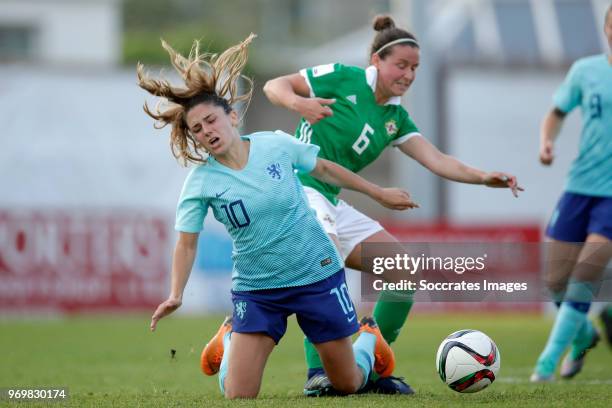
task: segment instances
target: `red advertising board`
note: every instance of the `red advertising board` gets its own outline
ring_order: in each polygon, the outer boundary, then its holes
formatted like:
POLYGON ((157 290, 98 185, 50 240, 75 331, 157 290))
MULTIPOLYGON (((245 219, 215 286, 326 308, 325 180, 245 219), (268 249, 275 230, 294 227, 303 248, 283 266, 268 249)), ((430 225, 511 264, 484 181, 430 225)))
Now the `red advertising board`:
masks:
MULTIPOLYGON (((385 228, 401 242, 417 242, 476 243, 536 243, 542 241, 542 234, 540 225, 536 223, 490 224, 456 224, 440 222, 438 223, 386 223, 385 228)), ((461 303, 451 302, 418 302, 414 305, 416 310, 445 312, 454 311, 468 312, 472 311, 477 312, 489 311, 494 312, 504 311, 513 312, 537 312, 542 310, 542 303, 532 302, 465 302, 461 303)), ((536 271, 540 269, 540 259, 536 257, 526 258, 530 265, 523 265, 526 270, 536 271)), ((506 260, 515 265, 516 259, 506 260)))
POLYGON ((152 309, 167 294, 170 248, 170 218, 131 209, 122 209, 115 211, 48 211, 0 211, 0 312, 28 313, 33 311, 64 312, 152 309))
POLYGON ((400 241, 405 242, 496 242, 540 242, 542 238, 540 225, 535 223, 527 224, 479 224, 475 225, 467 224, 435 223, 405 223, 401 224, 393 223, 386 223, 385 228, 395 237, 400 241))

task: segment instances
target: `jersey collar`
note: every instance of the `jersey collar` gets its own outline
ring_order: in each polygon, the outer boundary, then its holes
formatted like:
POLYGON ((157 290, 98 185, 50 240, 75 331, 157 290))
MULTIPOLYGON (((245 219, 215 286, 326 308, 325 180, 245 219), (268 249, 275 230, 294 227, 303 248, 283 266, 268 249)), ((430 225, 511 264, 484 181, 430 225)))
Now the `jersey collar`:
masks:
MULTIPOLYGON (((377 68, 372 65, 365 68, 366 81, 371 88, 375 94, 378 73, 377 68)), ((395 96, 389 99, 384 105, 401 105, 401 97, 395 96)))

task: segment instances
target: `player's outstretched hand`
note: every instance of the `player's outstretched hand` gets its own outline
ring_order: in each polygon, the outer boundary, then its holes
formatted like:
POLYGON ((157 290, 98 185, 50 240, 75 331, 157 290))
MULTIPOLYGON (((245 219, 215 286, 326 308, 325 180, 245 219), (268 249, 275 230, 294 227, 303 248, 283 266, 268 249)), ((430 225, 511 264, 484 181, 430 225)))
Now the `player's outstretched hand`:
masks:
POLYGON ((158 321, 162 318, 170 314, 176 310, 181 306, 182 302, 180 299, 169 298, 160 304, 155 311, 152 317, 150 327, 151 331, 155 331, 158 321))
POLYGON ((552 141, 546 141, 542 143, 541 142, 540 149, 539 158, 541 163, 547 166, 551 165, 554 159, 554 154, 553 150, 554 146, 552 141))
POLYGON ((328 105, 335 103, 336 99, 329 99, 314 97, 310 98, 300 98, 296 101, 295 110, 312 125, 313 125, 325 118, 333 115, 333 111, 328 105))
POLYGON ((518 185, 516 177, 512 175, 506 173, 498 172, 492 172, 485 175, 483 183, 484 184, 489 187, 496 188, 510 188, 512 193, 517 198, 519 191, 524 191, 524 189, 518 185))
POLYGON ((409 193, 405 191, 398 188, 382 188, 380 194, 375 200, 385 207, 390 209, 399 210, 404 210, 408 209, 419 208, 418 204, 412 200, 409 193))

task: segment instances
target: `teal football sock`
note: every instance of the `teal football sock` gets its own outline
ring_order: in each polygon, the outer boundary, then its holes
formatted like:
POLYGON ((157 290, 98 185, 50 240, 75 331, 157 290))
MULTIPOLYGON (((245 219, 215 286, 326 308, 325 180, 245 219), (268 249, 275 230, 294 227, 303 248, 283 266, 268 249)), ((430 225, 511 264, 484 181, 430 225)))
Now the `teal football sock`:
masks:
MULTIPOLYGON (((590 345, 595 331, 594 327, 588 318, 585 319, 585 323, 581 326, 573 341, 572 342, 572 346, 570 351, 571 355, 574 360, 578 358, 584 349, 590 345)), ((552 297, 554 301, 557 308, 559 308, 565 295, 565 290, 560 292, 552 292, 552 297)))
POLYGON ((593 338, 595 334, 595 329, 592 323, 587 316, 583 325, 581 326, 572 343, 572 346, 570 351, 572 360, 575 360, 579 358, 584 350, 592 344, 593 338))
POLYGON ((562 355, 565 351, 581 328, 585 323, 586 317, 586 313, 577 309, 568 302, 563 302, 560 308, 546 345, 543 351, 539 357, 536 366, 536 372, 542 376, 548 376, 553 374, 562 355))
POLYGON ((227 332, 223 339, 224 351, 223 356, 220 367, 219 374, 219 383, 220 389, 223 395, 225 395, 225 388, 224 381, 226 377, 228 368, 228 361, 229 349, 231 341, 231 332, 227 332))
POLYGON ((376 337, 374 334, 363 332, 359 336, 353 345, 353 348, 356 362, 363 374, 364 378, 363 382, 360 388, 363 388, 367 382, 374 364, 374 352, 376 341, 376 337))

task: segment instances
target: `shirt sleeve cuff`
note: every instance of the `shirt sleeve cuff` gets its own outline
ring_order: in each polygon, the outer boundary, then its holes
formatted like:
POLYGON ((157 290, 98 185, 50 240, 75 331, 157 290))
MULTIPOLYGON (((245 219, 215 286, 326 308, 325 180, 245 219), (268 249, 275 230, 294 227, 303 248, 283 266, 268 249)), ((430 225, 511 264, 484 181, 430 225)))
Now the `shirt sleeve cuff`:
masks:
POLYGON ((203 229, 203 227, 198 227, 200 228, 195 227, 191 227, 183 226, 176 224, 175 227, 174 227, 177 232, 194 233, 200 233, 203 229))
POLYGON ((309 173, 316 167, 317 159, 320 148, 316 145, 307 145, 303 154, 300 161, 300 168, 297 170, 302 173, 309 173))
POLYGON ((396 147, 400 145, 410 139, 415 136, 423 136, 418 132, 414 132, 402 136, 392 141, 392 146, 396 147))
POLYGON ((299 73, 305 80, 309 88, 310 92, 310 97, 315 97, 315 95, 312 86, 308 77, 307 69, 301 69, 299 72, 299 73))

